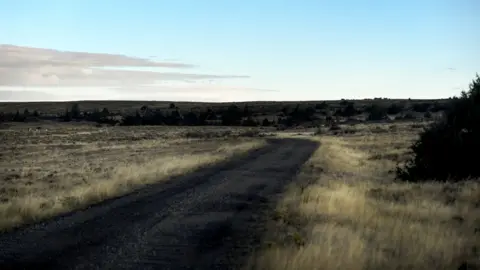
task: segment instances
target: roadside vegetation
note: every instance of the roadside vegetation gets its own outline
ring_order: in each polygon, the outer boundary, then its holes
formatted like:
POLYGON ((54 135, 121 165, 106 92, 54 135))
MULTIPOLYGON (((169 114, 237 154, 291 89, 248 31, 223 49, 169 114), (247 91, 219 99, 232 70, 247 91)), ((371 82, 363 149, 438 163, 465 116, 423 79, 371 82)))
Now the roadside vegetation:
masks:
POLYGON ((479 264, 480 234, 480 184, 473 180, 457 183, 428 181, 416 183, 395 181, 395 170, 398 163, 406 161, 411 154, 408 147, 417 137, 420 130, 409 125, 385 125, 383 134, 378 131, 382 127, 362 128, 353 135, 323 135, 319 138, 321 145, 313 156, 303 167, 294 183, 290 186, 273 213, 266 229, 267 233, 260 249, 256 251, 249 265, 250 269, 438 269, 471 269, 458 267, 479 264))
POLYGON ((326 130, 318 129, 316 138, 321 144, 317 151, 303 167, 297 178, 287 191, 271 216, 262 245, 252 257, 248 268, 255 269, 462 269, 480 269, 480 193, 479 172, 475 157, 480 149, 478 141, 480 126, 480 77, 476 76, 468 91, 453 99, 444 117, 423 126, 419 124, 391 124, 350 127, 340 126, 326 130))

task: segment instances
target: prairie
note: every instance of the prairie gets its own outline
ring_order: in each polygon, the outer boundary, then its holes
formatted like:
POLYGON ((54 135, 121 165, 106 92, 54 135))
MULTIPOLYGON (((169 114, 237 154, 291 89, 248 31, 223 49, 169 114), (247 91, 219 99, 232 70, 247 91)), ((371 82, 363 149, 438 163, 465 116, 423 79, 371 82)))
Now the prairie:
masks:
POLYGON ((200 167, 210 165, 259 148, 266 142, 257 136, 258 131, 241 128, 213 128, 151 127, 97 127, 75 123, 69 124, 54 124, 37 126, 25 124, 17 125, 0 130, 0 180, 0 230, 6 230, 22 225, 36 222, 59 214, 86 207, 104 200, 122 195, 149 184, 168 180, 174 176, 188 173, 200 167))

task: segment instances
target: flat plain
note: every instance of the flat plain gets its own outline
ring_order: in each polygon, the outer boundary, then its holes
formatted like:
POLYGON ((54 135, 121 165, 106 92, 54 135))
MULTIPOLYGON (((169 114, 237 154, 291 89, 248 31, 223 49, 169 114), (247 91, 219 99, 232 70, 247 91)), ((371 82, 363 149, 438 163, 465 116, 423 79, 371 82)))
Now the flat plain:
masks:
POLYGON ((148 184, 166 180, 170 177, 187 173, 202 166, 208 165, 260 147, 266 142, 260 138, 248 137, 256 134, 248 129, 214 128, 148 127, 96 127, 90 124, 71 124, 55 123, 40 125, 16 125, 9 128, 0 130, 1 143, 0 148, 0 176, 3 180, 0 185, 0 230, 7 230, 19 225, 27 224, 73 210, 79 209, 106 199, 122 195, 137 188, 148 184))
POLYGON ((39 265, 46 269, 373 269, 476 269, 480 264, 480 186, 476 180, 456 184, 439 182, 409 183, 394 180, 394 169, 411 155, 408 148, 426 124, 420 122, 343 125, 336 131, 320 129, 317 135, 312 129, 280 132, 271 129, 220 127, 98 127, 76 123, 61 123, 37 126, 29 124, 14 125, 1 130, 0 175, 3 180, 0 186, 0 259, 2 269, 38 269, 39 265))

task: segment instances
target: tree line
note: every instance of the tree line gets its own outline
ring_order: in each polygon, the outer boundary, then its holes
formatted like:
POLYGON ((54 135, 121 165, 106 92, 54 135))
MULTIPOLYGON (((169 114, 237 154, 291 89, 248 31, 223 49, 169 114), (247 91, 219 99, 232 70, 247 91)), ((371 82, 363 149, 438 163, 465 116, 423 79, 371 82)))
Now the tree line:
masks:
POLYGON ((67 107, 63 113, 54 115, 46 114, 36 110, 31 111, 27 109, 13 113, 0 113, 0 122, 24 122, 44 119, 68 122, 73 121, 89 121, 101 124, 124 125, 205 125, 244 126, 271 126, 282 125, 288 127, 308 123, 331 122, 340 117, 347 118, 362 114, 367 115, 367 119, 372 121, 385 119, 389 115, 396 115, 397 119, 415 119, 414 113, 421 114, 423 118, 431 118, 432 113, 447 110, 448 103, 430 102, 424 102, 408 104, 408 102, 393 102, 389 104, 374 101, 370 104, 358 104, 354 101, 342 100, 335 107, 325 102, 321 102, 305 106, 301 104, 293 106, 284 106, 275 113, 266 113, 250 105, 239 106, 232 104, 224 108, 208 108, 183 110, 173 103, 169 104, 168 108, 158 108, 146 106, 142 106, 133 112, 111 112, 108 108, 88 110, 82 110, 80 103, 74 103, 67 107))

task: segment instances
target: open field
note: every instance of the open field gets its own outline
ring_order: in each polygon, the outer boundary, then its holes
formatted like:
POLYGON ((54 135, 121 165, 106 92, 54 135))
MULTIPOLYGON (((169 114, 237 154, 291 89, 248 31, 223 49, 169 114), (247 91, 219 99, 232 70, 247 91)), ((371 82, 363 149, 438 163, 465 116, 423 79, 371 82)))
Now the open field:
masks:
POLYGON ((250 137, 257 134, 247 129, 221 128, 209 128, 205 129, 165 127, 115 127, 99 128, 89 125, 73 124, 33 125, 23 124, 0 130, 0 180, 0 230, 10 229, 15 226, 33 222, 62 213, 83 207, 106 199, 124 194, 146 184, 168 180, 173 176, 187 173, 202 166, 210 165, 261 147, 266 143, 263 139, 250 137))
POLYGON ((480 184, 474 180, 457 184, 432 182, 415 184, 394 181, 393 168, 409 157, 408 147, 427 123, 411 123, 341 125, 339 130, 320 129, 315 137, 312 130, 275 131, 275 136, 259 136, 272 133, 272 129, 248 129, 240 127, 168 127, 164 126, 102 127, 76 123, 49 124, 38 127, 34 123, 13 125, 1 130, 0 175, 3 180, 0 187, 0 269, 95 269, 154 269, 158 268, 231 269, 474 269, 480 265, 480 184), (86 210, 57 216, 87 206, 86 210), (9 230, 15 226, 31 224, 16 230, 9 230))
MULTIPOLYGON (((73 173, 73 166, 53 166, 58 171, 70 177, 58 177, 57 182, 63 184, 64 188, 37 188, 36 194, 45 194, 40 200, 48 202, 56 196, 67 200, 53 199, 53 205, 63 206, 62 202, 73 202, 67 207, 102 199, 145 183, 172 179, 126 195, 94 205, 85 210, 57 217, 16 230, 0 234, 0 269, 135 269, 234 269, 244 265, 252 248, 258 244, 267 212, 271 205, 276 205, 276 197, 294 177, 297 171, 318 146, 317 142, 303 139, 267 137, 263 138, 244 138, 230 135, 225 138, 205 139, 183 139, 179 132, 174 132, 176 139, 157 139, 153 142, 141 140, 114 140, 115 144, 107 146, 117 153, 110 158, 106 150, 98 151, 99 146, 107 147, 104 142, 97 147, 83 146, 83 151, 75 150, 74 154, 97 151, 96 162, 90 162, 73 173), (119 167, 107 170, 108 174, 99 171, 103 178, 92 176, 81 179, 74 175, 83 173, 88 176, 96 167, 107 168, 119 163, 119 167), (178 177, 167 177, 177 173, 183 173, 178 177), (192 169, 204 164, 210 164, 199 169, 192 169), (70 183, 75 178, 78 188, 70 183), (137 153, 132 157, 128 156, 133 152, 137 153)), ((32 212, 26 216, 31 219, 43 208, 29 203, 28 195, 25 200, 10 198, 8 204, 14 199, 21 207, 16 208, 17 212, 31 205, 32 212)), ((29 174, 16 178, 18 189, 33 185, 24 183, 29 174)), ((58 165, 68 158, 59 154, 58 165)), ((256 132, 237 130, 246 136, 256 132)), ((143 133, 142 129, 135 129, 136 137, 143 133)), ((209 129, 193 133, 213 133, 209 129)), ((18 151, 25 157, 29 151, 18 151)), ((128 134, 127 130, 121 129, 124 135, 128 134)), ((47 168, 47 157, 43 156, 47 168)), ((236 129, 228 129, 234 134, 236 129)))
POLYGON ((287 190, 271 215, 261 247, 251 258, 248 268, 259 269, 444 269, 480 269, 480 187, 478 180, 457 184, 431 182, 418 184, 395 182, 391 171, 397 163, 405 160, 409 156, 408 147, 415 137, 422 125, 366 125, 354 127, 344 127, 342 135, 334 136, 327 134, 317 137, 321 144, 310 160, 305 163, 296 179, 287 190))

